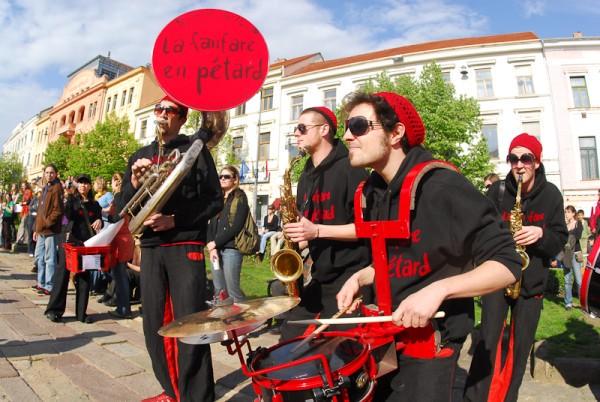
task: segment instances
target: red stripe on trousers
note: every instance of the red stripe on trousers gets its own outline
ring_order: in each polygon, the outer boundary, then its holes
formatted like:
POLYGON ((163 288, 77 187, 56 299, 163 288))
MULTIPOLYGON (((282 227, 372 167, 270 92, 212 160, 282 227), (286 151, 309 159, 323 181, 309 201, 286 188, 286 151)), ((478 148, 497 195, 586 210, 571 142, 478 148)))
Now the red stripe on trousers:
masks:
MULTIPOLYGON (((178 353, 177 338, 169 337, 163 337, 164 348, 165 352, 165 357, 169 375, 173 389, 174 389, 176 400, 179 401, 178 376, 178 353)), ((165 307, 163 317, 163 326, 168 324, 174 320, 173 306, 169 291, 167 289, 166 296, 165 307)))
POLYGON ((506 322, 503 326, 497 346, 496 356, 493 376, 491 382, 487 402, 503 402, 507 394, 511 382, 513 370, 514 342, 514 323, 513 316, 511 313, 510 334, 508 348, 506 359, 504 366, 502 368, 502 346, 503 334, 506 327, 506 322))

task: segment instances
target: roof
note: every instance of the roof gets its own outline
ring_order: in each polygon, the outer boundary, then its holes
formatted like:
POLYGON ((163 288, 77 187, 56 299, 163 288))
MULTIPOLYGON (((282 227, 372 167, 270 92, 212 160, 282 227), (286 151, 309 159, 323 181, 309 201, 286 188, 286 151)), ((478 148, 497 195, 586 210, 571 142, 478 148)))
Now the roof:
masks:
POLYGON ((362 62, 380 59, 394 56, 446 49, 471 46, 523 41, 534 40, 539 40, 538 36, 532 32, 515 33, 476 37, 453 39, 434 41, 371 52, 352 56, 313 63, 293 73, 292 75, 298 75, 321 70, 362 62))
POLYGON ((279 59, 274 62, 275 63, 270 64, 270 69, 289 66, 289 65, 297 63, 315 56, 319 55, 321 53, 313 53, 311 54, 305 55, 297 57, 290 59, 279 59))

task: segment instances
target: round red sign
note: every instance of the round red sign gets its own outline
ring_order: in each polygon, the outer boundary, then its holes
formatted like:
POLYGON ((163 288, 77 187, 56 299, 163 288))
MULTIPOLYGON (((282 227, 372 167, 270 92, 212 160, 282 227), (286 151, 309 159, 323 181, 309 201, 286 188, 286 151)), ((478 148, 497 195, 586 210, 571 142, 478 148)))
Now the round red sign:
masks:
POLYGON ((182 14, 167 24, 157 37, 154 47, 152 61, 153 69, 159 84, 166 93, 184 105, 197 110, 208 111, 219 111, 229 109, 241 104, 257 93, 265 79, 268 71, 268 50, 265 40, 256 27, 244 18, 231 12, 215 9, 199 9, 182 14))

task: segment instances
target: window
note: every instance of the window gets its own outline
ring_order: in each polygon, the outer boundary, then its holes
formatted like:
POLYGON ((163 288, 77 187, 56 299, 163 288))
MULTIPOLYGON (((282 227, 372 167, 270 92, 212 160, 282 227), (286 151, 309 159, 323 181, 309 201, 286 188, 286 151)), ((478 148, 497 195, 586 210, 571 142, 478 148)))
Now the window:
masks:
POLYGON ((131 104, 133 99, 134 87, 131 87, 129 90, 129 94, 128 103, 131 104))
POLYGON ((75 111, 72 111, 69 115, 68 121, 70 122, 68 123, 74 123, 75 119, 75 111))
POLYGON ((106 111, 107 115, 109 113, 111 104, 111 98, 110 96, 107 100, 106 111))
POLYGON ((246 113, 245 108, 246 110, 246 103, 242 103, 242 104, 236 107, 234 112, 234 116, 240 116, 245 114, 246 113))
POLYGON ((492 77, 491 73, 491 69, 480 69, 476 70, 477 94, 479 98, 489 98, 494 96, 492 77))
POLYGON ((258 157, 259 161, 268 160, 269 158, 270 137, 270 133, 260 133, 259 138, 259 148, 258 157))
POLYGON ((596 145, 596 141, 595 137, 579 137, 579 143, 581 159, 582 176, 582 180, 594 180, 599 178, 598 169, 598 161, 596 145))
POLYGON ((273 109, 273 89, 272 87, 270 88, 264 88, 261 93, 261 111, 264 111, 273 109))
POLYGON ((93 108, 92 117, 95 117, 97 106, 98 102, 96 100, 93 105, 93 108))
POLYGON ((88 109, 88 119, 92 117, 92 111, 93 105, 94 104, 90 103, 88 109))
POLYGON ((442 78, 445 83, 450 83, 451 81, 451 76, 450 71, 446 70, 447 71, 442 71, 442 78))
POLYGON ((525 132, 536 137, 536 138, 540 139, 540 122, 538 121, 526 121, 522 123, 523 132, 525 132))
POLYGON ((584 76, 578 76, 574 77, 570 77, 570 81, 573 94, 574 104, 574 108, 586 108, 590 107, 590 105, 587 88, 586 81, 584 76))
POLYGON ((83 105, 79 110, 78 117, 77 121, 80 122, 82 121, 85 115, 85 108, 83 105))
POLYGON ((243 136, 235 136, 237 137, 233 137, 232 145, 233 153, 234 154, 236 159, 239 160, 243 160, 242 154, 243 140, 243 136))
POLYGON ((534 90, 531 66, 515 66, 515 73, 517 82, 518 90, 518 94, 522 96, 525 95, 529 95, 534 94, 534 90))
POLYGON ((121 103, 121 107, 125 105, 127 90, 125 90, 122 92, 121 103))
POLYGON ((147 119, 142 119, 144 120, 141 120, 140 134, 140 138, 142 139, 146 137, 147 125, 147 119))
POLYGON ((117 98, 118 98, 116 94, 113 98, 112 108, 114 112, 116 110, 117 102, 117 98))
POLYGON ((483 124, 482 129, 482 135, 486 140, 490 157, 498 158, 498 145, 497 128, 497 124, 483 124))
POLYGON ((323 102, 326 107, 335 112, 336 108, 336 90, 337 89, 333 88, 331 89, 327 89, 323 91, 324 102, 323 102))
POLYGON ((297 120, 299 117, 303 109, 303 95, 296 95, 291 97, 291 107, 290 120, 297 120))

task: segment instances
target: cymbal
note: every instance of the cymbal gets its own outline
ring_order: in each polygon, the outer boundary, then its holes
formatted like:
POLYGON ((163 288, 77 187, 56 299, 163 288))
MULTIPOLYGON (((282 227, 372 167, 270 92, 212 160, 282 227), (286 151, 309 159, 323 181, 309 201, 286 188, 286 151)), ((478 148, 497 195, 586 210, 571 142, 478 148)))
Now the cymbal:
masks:
POLYGON ((167 337, 190 337, 216 334, 258 324, 287 311, 299 304, 300 299, 296 297, 278 296, 245 301, 227 306, 216 307, 206 310, 194 313, 175 320, 167 325, 159 329, 158 334, 167 337))

